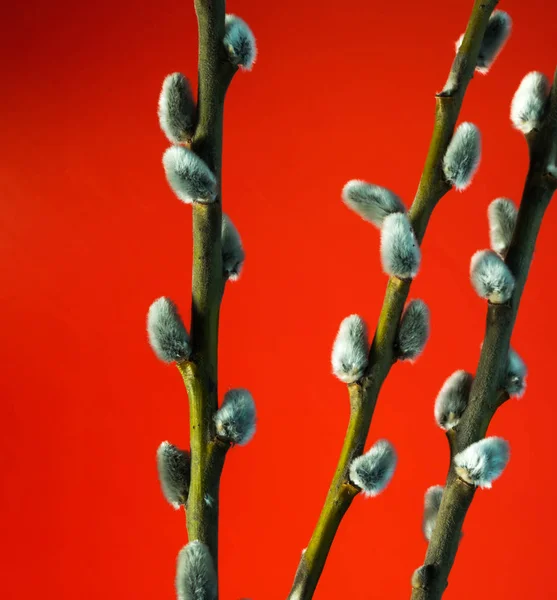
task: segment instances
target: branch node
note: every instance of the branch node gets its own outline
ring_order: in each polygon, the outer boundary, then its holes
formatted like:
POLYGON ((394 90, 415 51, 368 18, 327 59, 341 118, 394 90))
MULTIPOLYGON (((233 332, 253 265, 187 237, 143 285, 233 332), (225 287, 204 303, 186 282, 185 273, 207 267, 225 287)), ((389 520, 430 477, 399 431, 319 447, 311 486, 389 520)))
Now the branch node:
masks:
POLYGON ((435 565, 431 564, 423 565, 414 571, 411 581, 411 584, 414 589, 425 590, 429 589, 430 585, 434 581, 435 577, 436 569, 435 565))

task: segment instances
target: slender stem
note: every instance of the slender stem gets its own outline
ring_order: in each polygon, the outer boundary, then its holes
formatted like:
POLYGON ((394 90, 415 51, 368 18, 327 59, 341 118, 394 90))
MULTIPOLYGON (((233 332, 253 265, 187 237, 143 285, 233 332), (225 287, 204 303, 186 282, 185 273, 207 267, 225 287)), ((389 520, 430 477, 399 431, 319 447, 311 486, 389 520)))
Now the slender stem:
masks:
MULTIPOLYGON (((302 555, 289 596, 289 600, 309 600, 313 596, 336 532, 354 497, 348 475, 351 459, 362 452, 369 430, 374 410, 382 384, 395 360, 394 344, 399 323, 412 282, 390 278, 370 352, 368 371, 360 383, 362 396, 359 409, 355 412, 351 385, 351 416, 341 455, 322 511, 308 547, 302 555)), ((442 162, 457 121, 468 83, 472 77, 489 17, 498 0, 476 0, 462 45, 452 65, 448 81, 442 93, 436 95, 436 108, 434 129, 422 176, 409 214, 418 242, 422 241, 431 215, 438 202, 451 188, 443 175, 442 162)))
MULTIPOLYGON (((555 154, 557 140, 555 135, 557 118, 557 74, 553 85, 548 117, 541 131, 535 131, 527 136, 530 150, 530 165, 524 188, 516 226, 511 246, 506 257, 506 262, 515 278, 515 288, 511 300, 505 305, 488 305, 485 337, 475 379, 472 388, 468 407, 455 431, 456 436, 453 441, 457 453, 485 436, 491 420, 497 409, 508 397, 500 388, 500 383, 503 379, 513 328, 532 259, 538 234, 545 211, 557 186, 554 178, 548 175, 548 163, 555 154)), ((428 573, 427 586, 413 588, 411 600, 439 600, 448 584, 448 577, 456 556, 462 525, 473 497, 473 489, 467 493, 462 492, 463 483, 456 475, 451 463, 435 527, 428 546, 425 563, 428 573)))
POLYGON ((351 410, 348 427, 338 464, 322 511, 308 546, 302 555, 296 574, 293 586, 289 595, 290 600, 308 599, 313 596, 335 536, 342 519, 353 499, 360 490, 351 484, 349 478, 350 465, 353 459, 362 454, 369 430, 380 388, 394 361, 394 343, 400 317, 411 282, 390 278, 382 311, 379 319, 378 330, 373 342, 370 354, 372 362, 367 374, 360 382, 348 386, 351 410))
MULTIPOLYGON (((460 532, 468 509, 473 499, 475 492, 475 487, 466 483, 459 478, 455 478, 451 486, 447 487, 443 495, 441 506, 436 520, 441 518, 441 510, 443 510, 443 518, 451 522, 454 529, 459 532, 458 536, 450 536, 442 547, 442 552, 439 556, 442 565, 452 561, 457 552, 460 539, 460 532)), ((427 582, 413 583, 412 600, 429 598, 434 585, 436 586, 439 599, 446 588, 446 578, 439 577, 439 563, 427 563, 427 582)))
POLYGON ((361 440, 360 424, 371 419, 370 411, 362 402, 362 389, 360 385, 355 384, 350 387, 351 413, 348 428, 338 467, 319 521, 307 549, 303 552, 296 576, 293 588, 290 595, 291 598, 305 598, 314 591, 328 554, 331 545, 341 520, 359 489, 345 482, 343 469, 355 457, 354 448, 358 446, 363 447, 365 440, 361 440))
POLYGON ((456 446, 456 432, 454 428, 452 428, 446 431, 446 435, 449 446, 450 458, 450 462, 452 465, 452 460, 457 453, 456 446))
POLYGON ((435 125, 425 165, 416 196, 410 211, 412 221, 417 238, 421 242, 432 212, 437 202, 450 188, 444 177, 442 170, 443 159, 453 134, 468 85, 473 75, 482 40, 491 14, 499 0, 475 0, 472 11, 461 46, 453 61, 447 82, 442 92, 436 95, 435 125))
POLYGON ((183 374, 189 396, 190 410, 191 479, 186 514, 189 540, 200 540, 208 545, 216 565, 218 560, 218 498, 220 477, 227 448, 215 440, 213 418, 218 406, 217 361, 219 313, 224 284, 223 277, 221 247, 222 190, 221 173, 224 103, 226 91, 236 69, 226 59, 222 42, 224 34, 225 0, 195 0, 199 34, 198 85, 198 124, 190 147, 209 167, 218 179, 219 191, 216 201, 210 204, 193 203, 193 258, 191 326, 192 356, 195 368, 188 367, 183 374))
MULTIPOLYGON (((201 540, 211 549, 218 549, 218 515, 220 478, 227 451, 230 447, 229 443, 216 437, 209 440, 204 444, 199 443, 201 437, 193 433, 202 430, 204 415, 204 395, 197 365, 192 362, 184 362, 177 365, 182 376, 188 393, 190 410, 190 425, 191 453, 193 457, 197 453, 199 463, 206 465, 199 477, 191 477, 186 510, 187 527, 190 540, 196 539, 201 540), (192 494, 198 494, 203 493, 203 497, 192 499, 192 494)), ((218 565, 218 553, 214 552, 215 569, 218 565)))
POLYGON ((342 518, 348 509, 354 497, 359 493, 359 489, 350 484, 347 478, 347 474, 352 460, 362 453, 372 416, 375 402, 365 402, 365 392, 361 384, 351 384, 349 390, 351 411, 348 427, 339 462, 318 522, 308 546, 303 553, 297 571, 292 589, 289 596, 292 600, 312 597, 320 577, 331 546, 342 518))

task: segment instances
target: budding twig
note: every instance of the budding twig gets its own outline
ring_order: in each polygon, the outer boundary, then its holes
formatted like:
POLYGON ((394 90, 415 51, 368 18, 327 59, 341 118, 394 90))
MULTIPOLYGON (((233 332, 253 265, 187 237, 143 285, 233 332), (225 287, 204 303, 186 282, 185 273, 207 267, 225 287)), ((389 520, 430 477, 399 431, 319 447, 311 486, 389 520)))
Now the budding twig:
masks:
MULTIPOLYGON (((360 381, 348 386, 351 406, 348 429, 337 467, 325 503, 309 544, 301 558, 289 597, 290 600, 306 600, 312 597, 316 588, 337 529, 343 517, 359 490, 350 483, 349 470, 353 459, 362 454, 380 389, 395 359, 395 341, 399 323, 412 281, 390 277, 383 305, 370 351, 369 362, 365 375, 360 381)), ((415 198, 409 212, 410 222, 418 244, 422 241, 430 217, 437 203, 451 188, 443 171, 443 161, 457 121, 466 89, 471 78, 479 55, 480 45, 496 0, 476 0, 464 39, 451 68, 450 74, 444 90, 436 96, 436 115, 434 129, 425 165, 415 198)))
MULTIPOLYGON (((505 263, 515 279, 514 291, 506 304, 488 304, 485 338, 476 374, 471 390, 469 403, 456 428, 452 443, 457 455, 484 438, 492 417, 504 398, 508 396, 505 387, 509 371, 523 380, 525 372, 513 358, 509 359, 509 347, 511 336, 532 258, 538 233, 547 207, 557 187, 557 182, 550 172, 551 166, 557 151, 557 76, 556 72, 545 116, 538 129, 532 130, 527 136, 530 153, 530 165, 523 192, 512 242, 505 259, 505 263)), ((476 487, 466 482, 451 468, 448 475, 434 530, 429 543, 424 566, 428 569, 428 586, 412 588, 412 600, 439 600, 448 584, 448 576, 454 562, 464 520, 475 493, 476 487)))
POLYGON ((199 42, 198 59, 198 121, 190 149, 205 163, 217 182, 215 201, 209 204, 193 203, 193 256, 191 325, 192 359, 195 364, 181 370, 188 392, 190 408, 191 479, 186 510, 186 519, 189 539, 199 540, 208 546, 216 568, 218 560, 218 502, 220 475, 227 448, 215 441, 214 417, 218 404, 217 368, 218 327, 220 304, 222 296, 223 276, 221 242, 222 197, 221 174, 224 99, 227 89, 236 69, 225 57, 223 42, 225 27, 225 0, 194 0, 198 23, 199 42), (214 499, 210 504, 205 501, 207 497, 214 499))
POLYGON ((245 443, 253 433, 255 413, 246 397, 225 403, 218 418, 217 346, 220 305, 226 280, 237 278, 244 259, 243 249, 237 230, 227 218, 222 220, 221 162, 223 129, 223 110, 226 91, 238 67, 251 69, 256 53, 255 40, 246 23, 237 17, 225 16, 225 0, 194 0, 199 32, 198 75, 198 101, 196 107, 188 81, 179 72, 166 78, 159 100, 159 118, 161 127, 173 145, 164 153, 163 162, 168 182, 179 199, 193 206, 193 264, 190 338, 172 302, 163 297, 152 305, 148 318, 149 338, 154 351, 164 362, 176 362, 187 389, 190 411, 190 454, 163 445, 159 451, 159 473, 164 494, 173 505, 186 503, 186 520, 189 540, 193 540, 180 554, 176 584, 179 598, 217 599, 219 484, 226 453, 232 443, 245 443), (187 577, 201 573, 185 566, 194 560, 210 566, 209 584, 199 591, 187 577), (180 146, 180 142, 187 142, 189 147, 180 146))

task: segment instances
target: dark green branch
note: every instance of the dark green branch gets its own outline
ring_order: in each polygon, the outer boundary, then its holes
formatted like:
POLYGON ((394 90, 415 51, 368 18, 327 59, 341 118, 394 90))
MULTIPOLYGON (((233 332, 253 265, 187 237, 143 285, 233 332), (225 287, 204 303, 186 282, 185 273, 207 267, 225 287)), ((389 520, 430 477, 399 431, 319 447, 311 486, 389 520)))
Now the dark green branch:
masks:
POLYGON ((466 30, 462 43, 452 65, 448 80, 443 91, 436 95, 436 108, 434 129, 425 165, 414 202, 410 210, 410 214, 417 238, 421 242, 432 212, 438 201, 450 188, 445 179, 442 169, 443 159, 454 130, 468 85, 473 76, 484 34, 491 14, 499 0, 476 0, 466 30))
POLYGON ((351 461, 362 452, 366 436, 361 433, 366 430, 365 426, 369 427, 373 410, 372 406, 363 404, 364 392, 360 384, 351 384, 349 388, 351 410, 348 428, 341 454, 340 460, 324 508, 307 549, 303 552, 296 575, 290 598, 297 599, 311 597, 317 584, 333 540, 341 520, 352 500, 360 490, 345 480, 345 469, 349 466, 351 461))
MULTIPOLYGON (((488 305, 485 339, 470 397, 469 405, 455 431, 456 452, 460 452, 468 446, 484 437, 495 412, 507 397, 499 388, 504 375, 512 332, 535 248, 536 241, 545 211, 556 188, 555 183, 548 175, 548 161, 554 156, 557 140, 555 135, 557 119, 557 76, 553 84, 549 113, 541 130, 530 133, 527 137, 530 150, 530 164, 523 193, 513 240, 505 261, 515 277, 516 284, 512 298, 507 305, 488 305)), ((448 577, 456 556, 463 522, 474 495, 474 489, 466 491, 451 465, 435 527, 427 551, 425 564, 428 569, 428 587, 413 589, 412 600, 439 600, 448 584, 448 577)))
MULTIPOLYGON (((394 352, 394 344, 399 323, 410 288, 411 282, 390 278, 371 349, 368 371, 360 383, 349 387, 351 402, 351 417, 338 465, 319 519, 309 544, 300 561, 293 586, 289 596, 290 600, 308 600, 313 596, 336 532, 355 495, 348 476, 351 460, 362 453, 366 441, 378 396, 382 385, 396 359, 394 352)), ((418 242, 422 241, 432 212, 439 201, 451 188, 445 179, 442 169, 442 162, 453 133, 468 83, 472 77, 488 20, 497 0, 476 0, 462 46, 453 63, 449 79, 444 91, 436 96, 435 125, 423 172, 414 201, 410 210, 410 217, 418 242)))
MULTIPOLYGON (((182 376, 188 393, 190 410, 190 436, 196 443, 195 448, 198 464, 205 465, 200 474, 194 477, 192 472, 186 508, 186 517, 189 540, 201 540, 211 549, 218 549, 218 518, 220 478, 227 451, 230 447, 229 443, 214 436, 205 443, 199 443, 200 436, 196 434, 204 429, 203 424, 205 413, 203 401, 205 397, 202 388, 202 384, 196 364, 192 362, 185 362, 177 365, 182 376), (192 501, 192 493, 198 495, 192 501)), ((218 552, 212 555, 216 569, 218 566, 218 552)), ((193 465, 194 445, 192 440, 191 447, 192 463, 193 465)))
POLYGON ((218 558, 218 505, 219 483, 226 450, 215 441, 213 418, 218 405, 217 369, 219 312, 224 282, 223 277, 221 246, 222 190, 221 173, 224 101, 227 88, 236 70, 226 59, 222 41, 224 34, 225 0, 194 0, 199 29, 198 86, 198 124, 190 147, 209 167, 217 178, 219 191, 216 201, 211 204, 193 203, 193 260, 191 324, 192 360, 197 367, 184 374, 190 402, 191 481, 186 513, 189 540, 200 540, 208 545, 216 565, 218 558))
POLYGON ((337 467, 323 508, 309 544, 301 558, 290 594, 290 600, 304 600, 312 597, 319 580, 336 533, 343 517, 359 490, 350 483, 349 471, 352 460, 363 453, 377 399, 383 382, 396 358, 393 349, 399 322, 411 283, 391 277, 388 284, 385 298, 376 333, 370 353, 370 367, 361 382, 348 386, 351 410, 348 428, 337 467))

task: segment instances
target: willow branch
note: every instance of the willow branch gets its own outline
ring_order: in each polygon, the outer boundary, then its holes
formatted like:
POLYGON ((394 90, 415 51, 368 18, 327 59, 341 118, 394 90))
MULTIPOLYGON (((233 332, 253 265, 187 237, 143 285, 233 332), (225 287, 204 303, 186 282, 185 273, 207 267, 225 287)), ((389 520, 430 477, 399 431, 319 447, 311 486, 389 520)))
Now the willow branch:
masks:
MULTIPOLYGON (((503 377, 508 355, 511 336, 533 255, 538 234, 545 211, 557 187, 549 161, 554 160, 557 147, 557 71, 551 93, 549 112, 541 131, 532 131, 527 137, 530 153, 530 161, 513 240, 505 260, 515 278, 515 288, 509 303, 504 305, 488 304, 485 338, 467 409, 455 430, 454 451, 459 452, 485 436, 491 420, 497 409, 508 397, 498 388, 503 377)), ((428 575, 425 585, 413 588, 411 600, 439 600, 448 584, 448 577, 456 556, 463 523, 476 489, 467 485, 458 478, 451 464, 436 523, 427 551, 425 563, 428 575)))
POLYGON ((222 189, 221 174, 224 101, 227 88, 236 70, 226 59, 222 42, 224 36, 225 0, 195 0, 199 34, 198 83, 198 124, 190 147, 209 167, 218 180, 219 191, 216 201, 209 204, 193 203, 193 265, 191 327, 192 360, 196 367, 182 372, 188 392, 190 408, 191 477, 186 513, 189 540, 199 540, 208 545, 216 566, 218 558, 218 501, 220 477, 227 447, 216 440, 213 418, 218 406, 217 359, 219 313, 224 283, 221 250, 222 189))
MULTIPOLYGON (((307 548, 302 555, 290 594, 290 600, 305 600, 312 598, 340 523, 357 492, 351 484, 348 476, 351 461, 362 453, 367 437, 380 389, 395 360, 394 345, 398 327, 411 284, 410 280, 400 280, 391 276, 388 283, 384 300, 370 352, 368 369, 361 382, 348 386, 351 404, 350 419, 339 461, 319 519, 307 548)), ((468 84, 472 77, 487 24, 497 0, 476 0, 463 42, 453 62, 448 80, 443 91, 436 95, 435 125, 427 157, 417 192, 409 213, 417 240, 422 242, 431 214, 438 202, 451 188, 442 171, 442 162, 453 133, 468 84)))

